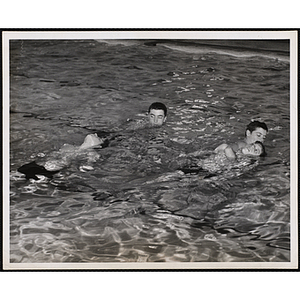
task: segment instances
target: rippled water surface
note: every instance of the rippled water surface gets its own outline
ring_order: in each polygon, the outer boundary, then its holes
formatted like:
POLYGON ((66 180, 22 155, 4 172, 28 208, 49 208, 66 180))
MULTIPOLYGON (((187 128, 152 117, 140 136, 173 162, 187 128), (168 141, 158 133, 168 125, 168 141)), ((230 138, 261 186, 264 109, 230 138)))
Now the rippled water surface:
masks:
MULTIPOLYGON (((186 44, 172 41, 156 42, 134 41, 113 42, 88 40, 15 40, 10 45, 10 263, 67 262, 290 262, 290 151, 289 72, 289 55, 284 52, 232 49, 220 49, 201 45, 194 40, 186 44), (185 174, 175 169, 179 154, 200 150, 206 155, 223 142, 231 142, 243 138, 245 127, 254 118, 267 123, 269 130, 265 143, 268 155, 253 169, 206 178, 198 174, 185 174), (96 157, 91 170, 82 168, 86 164, 87 156, 74 157, 68 166, 50 180, 43 178, 37 181, 27 180, 17 170, 20 166, 33 160, 46 159, 66 144, 79 146, 86 135, 96 131, 113 136, 110 146, 85 153, 96 157), (164 127, 126 132, 127 119, 140 119, 153 101, 164 102, 168 107, 168 118, 164 127)), ((278 41, 278 49, 288 49, 285 43, 278 41)))

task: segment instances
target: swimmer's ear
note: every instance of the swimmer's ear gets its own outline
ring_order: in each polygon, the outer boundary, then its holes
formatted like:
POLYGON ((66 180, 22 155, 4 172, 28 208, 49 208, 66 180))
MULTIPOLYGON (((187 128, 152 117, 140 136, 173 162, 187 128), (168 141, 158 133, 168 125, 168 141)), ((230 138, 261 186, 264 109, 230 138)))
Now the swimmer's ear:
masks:
POLYGON ((246 132, 246 136, 252 135, 251 134, 251 133, 249 129, 247 129, 246 132))
POLYGON ((167 116, 165 116, 163 122, 166 122, 167 116))

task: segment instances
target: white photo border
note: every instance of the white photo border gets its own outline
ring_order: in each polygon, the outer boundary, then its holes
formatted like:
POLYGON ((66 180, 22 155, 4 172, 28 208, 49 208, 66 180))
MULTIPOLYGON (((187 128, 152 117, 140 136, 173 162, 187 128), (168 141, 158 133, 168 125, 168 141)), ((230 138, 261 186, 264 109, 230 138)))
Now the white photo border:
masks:
POLYGON ((9 270, 208 270, 220 270, 224 269, 235 270, 251 270, 255 269, 262 270, 281 270, 298 269, 299 246, 298 223, 298 105, 298 30, 286 30, 281 30, 161 30, 97 30, 93 31, 85 30, 80 31, 66 30, 42 30, 2 31, 2 59, 3 91, 3 209, 3 270, 9 270), (256 39, 267 40, 286 39, 290 40, 290 144, 290 175, 291 192, 290 194, 291 258, 290 262, 252 262, 234 263, 213 262, 207 263, 202 262, 154 263, 141 263, 137 262, 131 263, 10 263, 9 224, 9 136, 10 132, 9 123, 9 42, 16 39, 20 40, 33 39, 127 39, 221 39, 241 40, 256 39))

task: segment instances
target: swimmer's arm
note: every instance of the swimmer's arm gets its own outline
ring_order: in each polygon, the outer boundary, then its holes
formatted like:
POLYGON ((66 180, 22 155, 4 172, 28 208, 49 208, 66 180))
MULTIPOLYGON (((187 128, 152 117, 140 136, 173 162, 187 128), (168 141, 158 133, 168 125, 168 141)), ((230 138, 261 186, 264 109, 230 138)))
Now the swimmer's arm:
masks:
POLYGON ((233 151, 232 147, 228 146, 224 149, 225 154, 227 157, 228 158, 231 160, 235 160, 236 158, 236 156, 234 150, 233 151))
MULTIPOLYGON (((239 141, 238 143, 228 144, 222 144, 215 149, 214 152, 217 153, 224 151, 228 148, 231 148, 232 150, 232 151, 236 152, 240 147, 239 141)), ((226 150, 229 151, 231 150, 226 150)))
POLYGON ((215 149, 214 152, 217 153, 224 151, 228 146, 228 144, 224 144, 226 143, 222 144, 215 149))

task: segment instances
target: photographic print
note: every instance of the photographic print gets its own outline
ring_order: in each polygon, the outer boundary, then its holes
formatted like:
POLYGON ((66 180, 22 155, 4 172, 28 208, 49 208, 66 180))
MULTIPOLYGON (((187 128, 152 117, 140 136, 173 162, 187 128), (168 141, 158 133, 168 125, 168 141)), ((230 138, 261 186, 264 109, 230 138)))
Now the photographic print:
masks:
POLYGON ((233 31, 170 30, 152 31, 2 31, 3 57, 3 118, 4 122, 3 139, 3 229, 4 270, 37 269, 158 269, 294 269, 298 267, 297 142, 297 31, 233 31))

